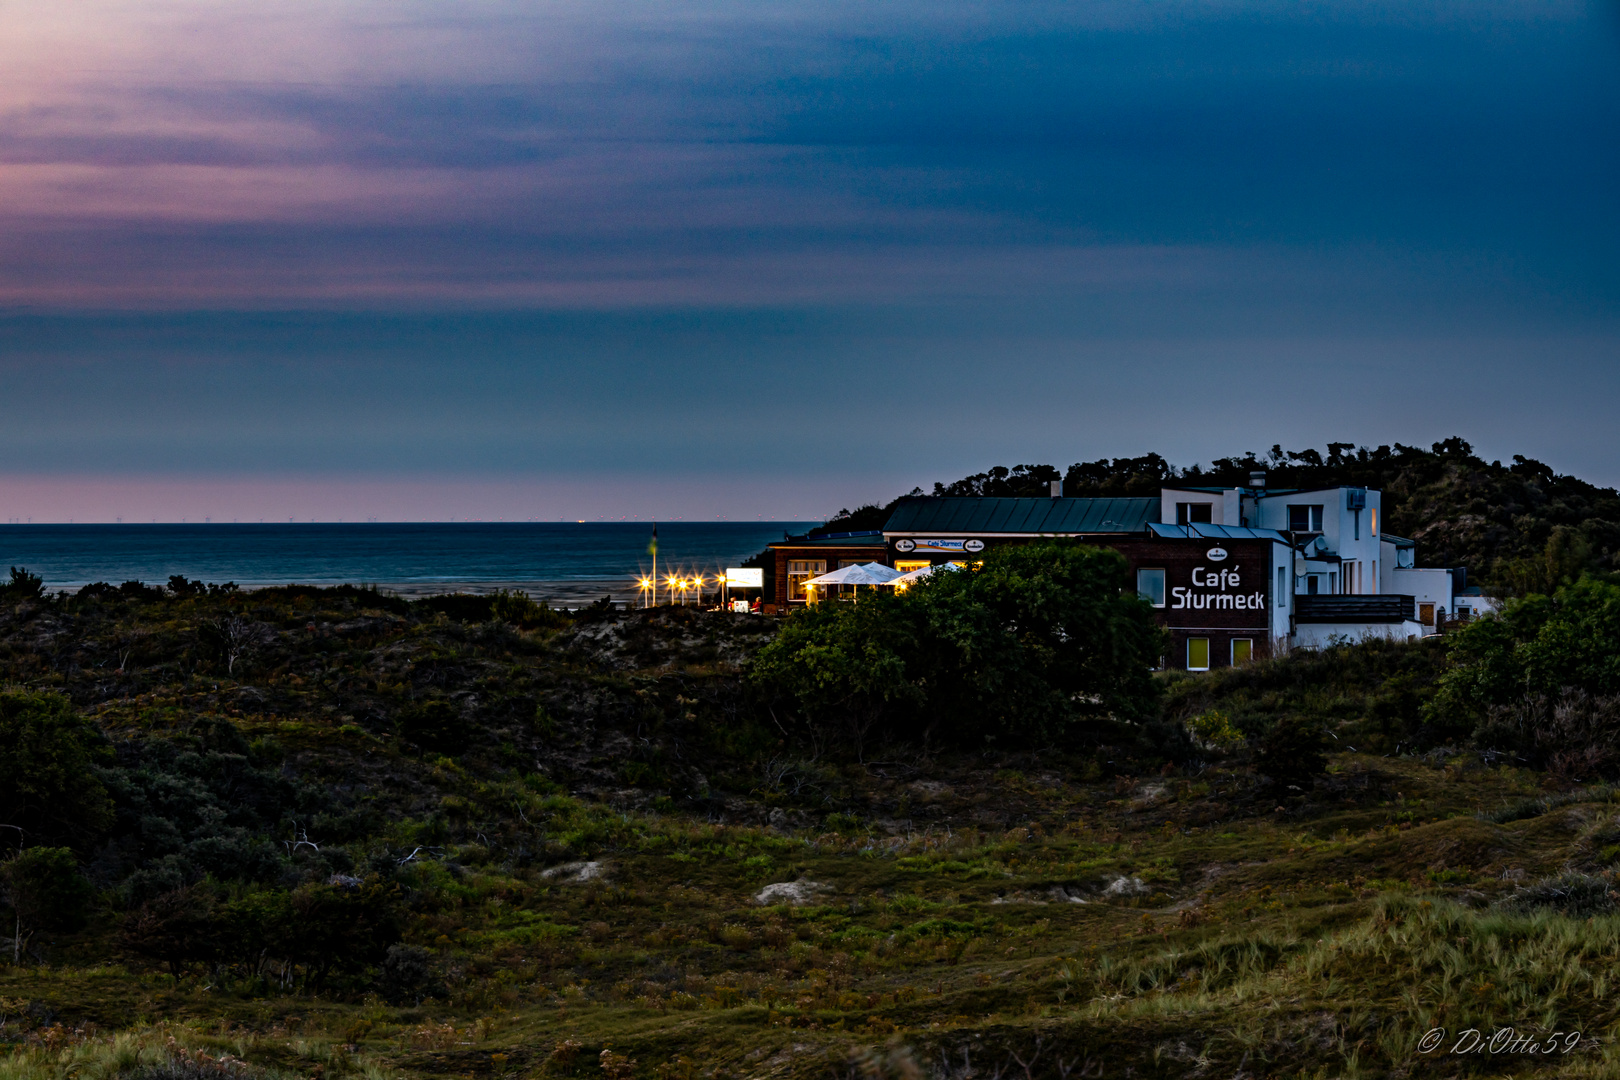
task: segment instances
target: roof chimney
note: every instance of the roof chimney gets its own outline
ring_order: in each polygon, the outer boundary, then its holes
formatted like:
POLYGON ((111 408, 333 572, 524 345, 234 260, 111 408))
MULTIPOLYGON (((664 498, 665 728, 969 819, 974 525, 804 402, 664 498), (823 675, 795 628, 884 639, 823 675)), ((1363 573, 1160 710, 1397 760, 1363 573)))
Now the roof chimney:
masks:
POLYGON ((1050 482, 1050 496, 1054 499, 1062 498, 1062 480, 1054 480, 1050 482))
POLYGON ((1266 484, 1266 472, 1263 470, 1250 471, 1249 478, 1249 486, 1253 488, 1265 488, 1266 484))

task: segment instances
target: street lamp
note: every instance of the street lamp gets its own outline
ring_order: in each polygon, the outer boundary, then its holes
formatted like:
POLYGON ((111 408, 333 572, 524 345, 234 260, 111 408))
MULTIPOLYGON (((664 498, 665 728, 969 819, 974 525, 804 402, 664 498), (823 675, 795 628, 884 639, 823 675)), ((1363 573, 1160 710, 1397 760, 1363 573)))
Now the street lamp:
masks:
POLYGON ((638 585, 643 597, 643 608, 648 607, 649 599, 649 593, 653 583, 651 579, 644 577, 639 580, 638 585))

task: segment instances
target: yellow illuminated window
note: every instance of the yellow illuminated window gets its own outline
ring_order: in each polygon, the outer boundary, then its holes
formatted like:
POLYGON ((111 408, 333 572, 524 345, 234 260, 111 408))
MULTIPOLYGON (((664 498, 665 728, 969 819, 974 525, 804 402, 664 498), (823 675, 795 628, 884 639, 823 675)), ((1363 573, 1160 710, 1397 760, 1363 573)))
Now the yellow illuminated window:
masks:
POLYGON ((790 602, 805 602, 807 598, 804 582, 810 579, 826 573, 826 561, 790 560, 788 564, 788 597, 790 602))
POLYGON ((897 560, 894 564, 894 569, 899 572, 904 573, 910 572, 924 568, 930 565, 929 560, 897 560))
POLYGON ((1234 666, 1246 663, 1252 658, 1252 639, 1244 638, 1236 638, 1231 641, 1231 662, 1234 666))
POLYGON ((1208 670, 1210 657, 1210 640, 1206 637, 1189 637, 1187 641, 1187 670, 1208 670))

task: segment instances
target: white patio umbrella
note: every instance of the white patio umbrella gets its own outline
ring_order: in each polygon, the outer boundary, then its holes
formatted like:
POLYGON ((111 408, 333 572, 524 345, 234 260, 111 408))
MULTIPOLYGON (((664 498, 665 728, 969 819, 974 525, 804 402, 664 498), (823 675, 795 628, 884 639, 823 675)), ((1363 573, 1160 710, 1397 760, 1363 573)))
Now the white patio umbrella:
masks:
POLYGON ((848 585, 869 585, 873 586, 887 584, 901 576, 899 572, 880 563, 870 563, 847 566, 806 581, 805 586, 848 585))
POLYGON ((865 585, 874 586, 886 584, 900 576, 898 571, 879 563, 872 563, 851 565, 809 580, 803 584, 807 587, 813 587, 833 585, 847 585, 856 586, 865 585))
POLYGON ((955 563, 946 563, 932 564, 897 576, 887 583, 898 588, 903 588, 934 573, 945 570, 955 570, 959 568, 955 563))

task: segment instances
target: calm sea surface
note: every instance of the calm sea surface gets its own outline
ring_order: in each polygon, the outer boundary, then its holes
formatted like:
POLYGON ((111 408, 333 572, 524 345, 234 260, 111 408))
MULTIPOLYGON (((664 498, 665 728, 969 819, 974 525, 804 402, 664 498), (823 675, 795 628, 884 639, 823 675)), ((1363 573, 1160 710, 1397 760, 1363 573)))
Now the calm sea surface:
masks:
MULTIPOLYGON (((618 599, 634 599, 636 577, 651 570, 650 523, 460 523, 0 525, 0 571, 18 565, 42 576, 50 589, 74 590, 93 581, 164 583, 174 574, 209 582, 233 581, 245 587, 279 584, 372 584, 405 595, 518 587, 553 601, 578 602, 611 595, 618 599)), ((659 524, 659 573, 703 571, 711 575, 754 554, 787 531, 801 532, 813 522, 671 522, 659 524)))

